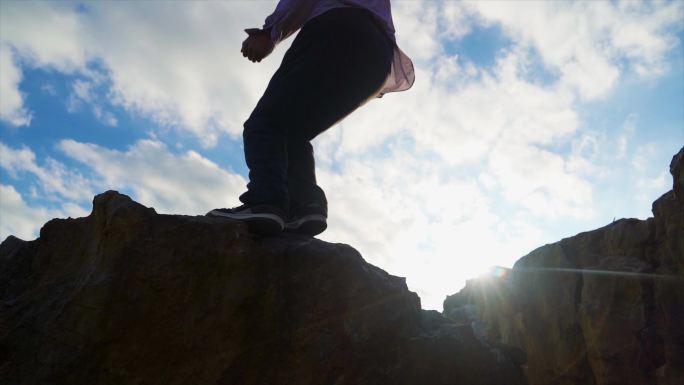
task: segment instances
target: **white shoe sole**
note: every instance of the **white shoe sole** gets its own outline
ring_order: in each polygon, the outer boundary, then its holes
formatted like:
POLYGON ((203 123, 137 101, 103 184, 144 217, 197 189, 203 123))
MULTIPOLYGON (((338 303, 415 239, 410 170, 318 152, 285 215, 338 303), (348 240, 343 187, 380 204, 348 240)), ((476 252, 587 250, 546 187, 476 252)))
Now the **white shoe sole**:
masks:
POLYGON ((286 223, 284 230, 290 232, 305 234, 312 236, 318 235, 324 231, 327 227, 326 216, 318 214, 312 214, 300 218, 296 221, 286 223))
POLYGON ((252 231, 264 234, 274 234, 284 230, 285 224, 281 217, 275 214, 261 213, 247 213, 243 214, 237 213, 227 213, 217 210, 213 210, 206 214, 210 216, 227 218, 245 222, 252 231))

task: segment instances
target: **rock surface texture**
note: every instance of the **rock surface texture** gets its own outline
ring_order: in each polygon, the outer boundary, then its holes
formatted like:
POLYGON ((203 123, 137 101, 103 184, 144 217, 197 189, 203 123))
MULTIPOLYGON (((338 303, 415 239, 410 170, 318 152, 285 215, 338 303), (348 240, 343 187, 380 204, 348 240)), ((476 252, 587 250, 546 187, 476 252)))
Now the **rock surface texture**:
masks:
POLYGON ((270 238, 255 238, 242 223, 204 217, 161 215, 113 191, 96 196, 91 214, 86 218, 52 220, 43 227, 37 240, 26 242, 10 236, 0 246, 0 384, 140 385, 209 384, 272 385, 356 385, 525 384, 523 371, 501 350, 480 342, 469 326, 459 326, 436 312, 421 311, 419 298, 407 289, 405 281, 365 262, 352 247, 289 235, 270 238))
POLYGON ((511 345, 527 353, 526 372, 530 385, 642 385, 684 385, 684 148, 673 158, 670 168, 674 181, 674 188, 654 202, 652 210, 655 217, 645 220, 625 219, 616 221, 608 226, 541 247, 521 259, 504 276, 469 281, 465 288, 445 301, 445 316, 464 323, 471 323, 481 336, 493 344, 511 345))

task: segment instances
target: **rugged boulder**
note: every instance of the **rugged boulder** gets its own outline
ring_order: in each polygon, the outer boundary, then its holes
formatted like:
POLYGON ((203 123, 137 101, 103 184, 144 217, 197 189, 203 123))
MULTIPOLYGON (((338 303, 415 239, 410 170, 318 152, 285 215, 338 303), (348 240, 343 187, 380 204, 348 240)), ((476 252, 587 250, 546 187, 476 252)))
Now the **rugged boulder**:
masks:
POLYGON ((511 270, 503 271, 502 275, 469 281, 465 288, 445 301, 443 314, 462 323, 471 323, 480 334, 492 344, 509 345, 527 353, 527 378, 532 385, 599 385, 684 384, 684 148, 673 158, 670 168, 674 181, 674 188, 653 203, 653 217, 646 220, 623 219, 596 230, 583 233, 540 248, 519 260, 511 270))
POLYGON ((365 262, 352 247, 290 235, 268 238, 254 237, 242 223, 204 217, 161 215, 113 191, 95 197, 92 213, 86 218, 52 220, 43 227, 37 240, 26 242, 10 236, 0 247, 0 384, 113 384, 193 384, 381 385, 386 384, 525 384, 521 369, 497 349, 481 342, 468 326, 459 326, 435 312, 421 311, 419 298, 407 289, 405 281, 365 262))

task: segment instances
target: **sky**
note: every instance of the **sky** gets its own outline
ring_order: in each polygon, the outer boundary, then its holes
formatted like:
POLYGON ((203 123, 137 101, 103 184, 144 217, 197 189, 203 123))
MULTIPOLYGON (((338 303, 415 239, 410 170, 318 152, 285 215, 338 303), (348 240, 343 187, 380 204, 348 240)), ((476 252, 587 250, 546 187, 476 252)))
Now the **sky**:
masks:
MULTIPOLYGON (((445 296, 458 292, 466 280, 486 273, 491 266, 508 266, 539 246, 611 223, 615 218, 648 218, 652 202, 672 187, 668 162, 684 144, 684 1, 647 2, 625 1, 392 1, 392 8, 398 45, 413 59, 417 79, 412 89, 374 100, 314 140, 318 181, 329 197, 328 230, 318 237, 324 241, 352 244, 369 262, 407 280, 408 288, 420 295, 423 308, 441 310, 445 296)), ((259 27, 276 6, 276 0, 216 1, 37 2, 1 0, 0 5, 0 239, 12 234, 26 240, 34 239, 47 219, 88 216, 93 196, 112 188, 166 214, 202 215, 213 208, 236 206, 248 180, 241 140, 242 126, 293 39, 284 40, 262 63, 251 63, 239 54, 245 28, 259 27)))

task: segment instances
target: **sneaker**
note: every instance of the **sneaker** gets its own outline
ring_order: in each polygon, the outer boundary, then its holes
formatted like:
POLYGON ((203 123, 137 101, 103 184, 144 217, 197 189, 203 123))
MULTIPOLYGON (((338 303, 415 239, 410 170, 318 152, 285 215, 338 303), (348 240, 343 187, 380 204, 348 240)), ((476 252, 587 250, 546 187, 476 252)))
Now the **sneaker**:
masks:
POLYGON ((244 204, 235 208, 225 209, 227 208, 215 209, 207 213, 206 216, 228 218, 238 220, 246 223, 252 232, 264 235, 274 235, 280 232, 284 229, 284 219, 285 215, 282 209, 268 205, 250 205, 244 204))
POLYGON ((295 233, 313 236, 320 234, 327 228, 327 210, 323 207, 317 204, 310 204, 310 205, 294 210, 285 224, 285 231, 295 233))

